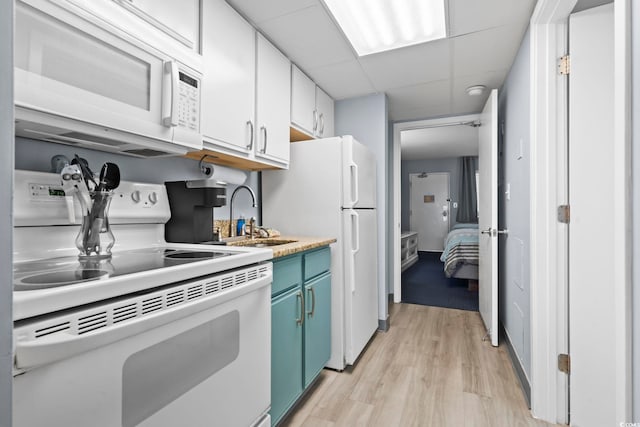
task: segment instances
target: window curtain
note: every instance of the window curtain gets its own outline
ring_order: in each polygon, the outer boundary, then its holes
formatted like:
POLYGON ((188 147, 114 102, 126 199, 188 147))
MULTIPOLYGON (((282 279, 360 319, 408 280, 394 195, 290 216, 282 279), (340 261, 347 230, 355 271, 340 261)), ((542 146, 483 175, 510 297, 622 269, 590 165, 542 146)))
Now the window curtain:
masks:
POLYGON ((461 167, 461 173, 459 197, 459 204, 456 219, 458 223, 478 223, 477 208, 477 196, 476 181, 477 157, 460 157, 461 167))

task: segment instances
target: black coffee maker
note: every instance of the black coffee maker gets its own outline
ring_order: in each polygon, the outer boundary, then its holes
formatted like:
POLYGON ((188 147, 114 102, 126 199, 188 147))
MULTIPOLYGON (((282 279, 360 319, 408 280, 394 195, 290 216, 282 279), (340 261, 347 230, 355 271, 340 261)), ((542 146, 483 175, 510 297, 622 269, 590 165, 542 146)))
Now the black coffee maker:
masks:
POLYGON ((214 219, 212 208, 226 206, 226 188, 214 185, 210 180, 195 180, 191 181, 182 181, 164 182, 167 190, 171 213, 171 218, 165 225, 165 238, 167 242, 221 244, 219 234, 214 231, 213 223, 214 219))

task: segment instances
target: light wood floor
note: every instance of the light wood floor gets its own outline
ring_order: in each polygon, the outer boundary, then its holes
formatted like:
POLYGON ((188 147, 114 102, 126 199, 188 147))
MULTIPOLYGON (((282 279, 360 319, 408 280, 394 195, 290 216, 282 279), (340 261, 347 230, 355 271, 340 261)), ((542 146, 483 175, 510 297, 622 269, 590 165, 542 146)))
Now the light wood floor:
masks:
POLYGON ((546 426, 550 424, 533 419, 527 407, 505 347, 493 348, 489 342, 483 342, 484 329, 478 312, 474 312, 406 304, 390 304, 390 330, 385 333, 377 332, 355 367, 341 373, 325 369, 315 385, 292 413, 282 422, 283 426, 378 426, 383 427, 402 426, 489 426, 493 427, 546 426))

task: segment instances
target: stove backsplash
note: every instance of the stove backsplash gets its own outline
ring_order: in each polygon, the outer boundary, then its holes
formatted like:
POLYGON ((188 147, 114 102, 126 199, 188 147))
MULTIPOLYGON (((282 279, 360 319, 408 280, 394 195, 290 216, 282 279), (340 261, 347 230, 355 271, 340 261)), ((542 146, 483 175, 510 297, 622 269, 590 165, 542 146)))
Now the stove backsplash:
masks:
MULTIPOLYGON (((105 152, 28 139, 17 137, 15 147, 15 168, 20 169, 47 172, 51 172, 51 158, 56 155, 61 154, 70 159, 76 154, 86 159, 92 165, 100 165, 106 162, 116 163, 120 168, 122 180, 153 183, 163 183, 167 181, 199 179, 204 178, 198 167, 198 161, 179 157, 168 157, 152 159, 142 159, 105 152)), ((252 202, 249 195, 239 194, 234 203, 234 215, 237 219, 241 215, 247 218, 256 217, 261 224, 259 214, 261 209, 252 207, 252 202)), ((256 193, 259 201, 261 197, 257 172, 250 172, 245 184, 251 187, 256 193)), ((229 208, 228 203, 226 207, 214 208, 214 220, 229 220, 229 208)), ((230 185, 226 188, 228 195, 232 193, 236 186, 230 185)))

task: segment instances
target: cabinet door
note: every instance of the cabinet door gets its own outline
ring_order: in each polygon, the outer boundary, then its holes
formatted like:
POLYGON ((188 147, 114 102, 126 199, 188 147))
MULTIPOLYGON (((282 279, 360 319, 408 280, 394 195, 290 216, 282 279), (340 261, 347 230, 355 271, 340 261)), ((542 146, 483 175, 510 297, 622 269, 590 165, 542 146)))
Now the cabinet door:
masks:
POLYGON ((304 285, 305 295, 305 321, 304 325, 305 331, 304 356, 304 387, 306 388, 320 372, 326 364, 330 357, 331 351, 331 276, 329 272, 304 285))
POLYGON ((293 64, 292 68, 291 85, 291 123, 309 135, 314 135, 317 125, 317 113, 315 109, 315 83, 293 64))
POLYGON ((202 47, 204 67, 202 90, 202 106, 201 127, 207 149, 211 143, 236 152, 247 153, 252 144, 255 108, 255 29, 248 23, 223 0, 210 0, 203 2, 203 28, 202 47))
POLYGON ((318 122, 316 132, 316 136, 320 138, 334 137, 334 102, 332 98, 316 85, 316 106, 318 113, 318 122))
POLYGON ((302 290, 298 287, 272 300, 271 363, 271 407, 270 414, 274 423, 280 419, 285 412, 302 393, 302 343, 303 331, 302 320, 305 316, 302 290))
POLYGON ((289 162, 289 138, 291 90, 290 80, 291 66, 289 60, 276 48, 259 33, 257 39, 257 113, 256 156, 281 161, 285 167, 289 162))
POLYGON ((199 51, 200 31, 200 0, 183 0, 179 2, 165 2, 154 0, 115 0, 116 3, 128 9, 140 18, 144 20, 180 42, 192 50, 199 51))

